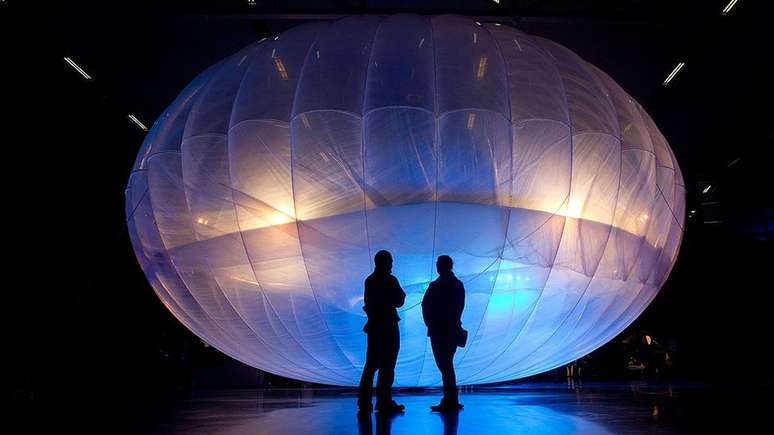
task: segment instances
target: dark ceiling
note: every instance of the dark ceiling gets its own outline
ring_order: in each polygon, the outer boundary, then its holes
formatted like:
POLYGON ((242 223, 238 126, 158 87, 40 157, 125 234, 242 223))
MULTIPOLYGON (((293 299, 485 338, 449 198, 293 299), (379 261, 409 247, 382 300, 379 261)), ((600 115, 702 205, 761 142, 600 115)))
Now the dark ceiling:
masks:
MULTIPOLYGON (((604 1, 580 0, 447 0, 406 1, 374 0, 226 0, 216 1, 192 0, 113 2, 90 1, 70 2, 37 2, 33 5, 7 0, 1 6, 24 17, 24 31, 31 32, 47 46, 40 51, 58 62, 67 55, 85 68, 117 111, 132 112, 149 125, 186 83, 207 66, 262 37, 275 34, 300 23, 315 20, 328 20, 352 13, 383 14, 414 12, 430 14, 457 13, 475 16, 481 21, 499 21, 562 43, 608 73, 651 112, 675 150, 689 182, 705 182, 721 177, 728 164, 736 159, 753 160, 774 133, 758 103, 773 95, 769 83, 773 35, 765 2, 741 0, 727 17, 720 14, 729 0, 661 1, 630 0, 604 1), (687 64, 669 87, 660 84, 679 61, 687 64)), ((55 74, 71 74, 62 62, 55 74)))

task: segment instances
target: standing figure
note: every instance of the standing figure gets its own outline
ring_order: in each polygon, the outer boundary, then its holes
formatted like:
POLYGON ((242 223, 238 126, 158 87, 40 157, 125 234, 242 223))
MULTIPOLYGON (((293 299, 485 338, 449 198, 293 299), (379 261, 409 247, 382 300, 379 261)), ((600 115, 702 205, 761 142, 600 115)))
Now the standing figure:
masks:
POLYGON ((464 308, 465 294, 464 284, 452 273, 453 263, 452 258, 446 255, 442 255, 437 258, 436 266, 439 277, 430 284, 424 296, 422 303, 422 314, 428 330, 427 334, 430 338, 433 354, 438 368, 442 375, 443 389, 443 398, 439 404, 431 406, 431 410, 440 412, 455 411, 464 407, 459 403, 453 359, 458 345, 464 346, 466 334, 461 325, 461 316, 464 308))
POLYGON ((359 386, 358 408, 360 413, 369 413, 373 410, 371 400, 374 376, 378 370, 376 410, 380 412, 402 412, 405 407, 396 403, 391 397, 391 389, 394 379, 394 372, 400 346, 400 337, 398 323, 400 319, 396 309, 404 304, 406 295, 395 276, 391 275, 393 259, 389 251, 381 250, 374 257, 374 272, 365 279, 364 307, 368 320, 363 329, 367 336, 366 360, 359 386))

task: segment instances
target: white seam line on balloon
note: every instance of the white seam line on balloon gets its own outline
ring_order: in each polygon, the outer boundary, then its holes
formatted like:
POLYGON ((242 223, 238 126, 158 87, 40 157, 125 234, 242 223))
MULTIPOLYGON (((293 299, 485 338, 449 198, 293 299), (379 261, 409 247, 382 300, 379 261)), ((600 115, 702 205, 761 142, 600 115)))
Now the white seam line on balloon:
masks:
MULTIPOLYGON (((261 123, 272 124, 289 129, 290 125, 288 121, 280 120, 269 118, 260 118, 258 119, 247 119, 237 122, 229 128, 229 131, 244 123, 261 123)), ((431 114, 435 113, 420 107, 410 106, 392 105, 372 109, 366 112, 366 115, 383 110, 396 109, 407 109, 425 112, 431 114)), ((334 109, 317 109, 299 113, 293 119, 312 113, 329 112, 348 114, 354 117, 361 118, 359 114, 349 111, 334 109)), ((461 112, 486 112, 501 115, 500 113, 489 109, 475 108, 469 108, 465 109, 457 109, 445 112, 437 116, 441 119, 452 113, 461 112)), ((516 126, 535 121, 552 121, 570 128, 567 123, 556 119, 540 118, 526 118, 512 124, 516 126)), ((148 154, 148 158, 153 155, 171 152, 177 152, 173 150, 164 150, 148 154)), ((654 151, 636 147, 630 149, 638 149, 655 155, 654 151)), ((590 130, 583 133, 591 133, 610 134, 599 131, 592 131, 590 130)), ((138 172, 146 169, 141 168, 139 169, 134 169, 130 172, 138 172)), ((558 142, 564 139, 559 139, 558 142)))
MULTIPOLYGON (((291 126, 290 133, 291 163, 290 167, 291 173, 291 187, 294 210, 297 212, 294 163, 296 154, 295 145, 295 136, 292 126, 292 121, 296 117, 292 115, 296 110, 298 102, 300 85, 304 76, 304 71, 308 65, 308 61, 314 49, 317 45, 321 31, 331 28, 335 24, 329 24, 316 33, 314 41, 310 45, 299 72, 299 77, 294 90, 293 100, 291 106, 291 126)), ((302 223, 300 219, 296 219, 296 224, 298 235, 298 243, 312 295, 316 305, 326 332, 332 332, 325 316, 323 312, 312 281, 304 252, 301 227, 302 223)), ((344 356, 344 360, 350 360, 343 353, 340 347, 338 347, 339 352, 344 356)), ((331 339, 334 340, 334 344, 338 345, 335 339, 331 335, 331 339)))
MULTIPOLYGON (((588 63, 577 57, 576 60, 579 70, 584 72, 594 81, 603 95, 607 96, 607 100, 609 107, 619 131, 619 135, 607 135, 616 137, 618 145, 618 184, 617 182, 615 205, 612 214, 605 243, 592 273, 588 282, 573 306, 564 318, 545 341, 512 365, 514 368, 537 352, 551 340, 564 325, 574 312, 584 297, 598 270, 611 235, 614 228, 614 223, 617 210, 621 184, 623 141, 620 135, 620 127, 617 114, 618 112, 617 108, 609 96, 609 91, 604 85, 595 73, 594 68, 588 68, 588 63)), ((588 197, 591 193, 593 187, 597 182, 599 177, 595 176, 589 189, 584 203, 588 202, 588 197)), ((585 131, 577 135, 588 133, 585 131)))
MULTIPOLYGON (((370 268, 372 263, 371 259, 373 254, 371 246, 368 222, 367 195, 366 191, 368 184, 366 180, 366 167, 365 163, 366 149, 365 145, 366 137, 366 117, 364 114, 360 119, 361 127, 360 131, 361 135, 360 139, 361 145, 361 162, 362 184, 361 189, 363 193, 363 214, 365 235, 368 253, 366 261, 370 268)), ((365 106, 365 101, 368 94, 369 77, 370 77, 369 71, 374 54, 374 47, 384 19, 380 19, 372 36, 369 46, 369 55, 365 67, 365 76, 362 91, 361 106, 360 104, 361 112, 365 106)), ((357 369, 353 361, 350 359, 353 369, 357 369)))
MULTIPOLYGON (((604 249, 603 249, 594 271, 590 277, 589 275, 589 281, 585 286, 572 308, 570 308, 564 318, 552 333, 538 346, 515 362, 512 362, 509 369, 515 368, 528 358, 540 350, 545 344, 549 342, 572 314, 582 299, 592 281, 604 253, 604 249)), ((612 223, 608 225, 608 235, 606 239, 605 246, 607 245, 613 227, 612 223)), ((619 176, 618 189, 620 189, 620 158, 619 161, 619 176)), ((587 193, 587 197, 584 201, 586 204, 592 188, 589 188, 589 192, 587 193)), ((599 179, 595 176, 592 185, 599 179)), ((619 141, 619 156, 621 152, 621 147, 619 141)), ((614 219, 615 210, 611 219, 614 219)), ((617 198, 616 200, 616 208, 617 206, 617 198)))
MULTIPOLYGON (((529 234, 519 239, 519 241, 523 240, 528 237, 540 230, 546 223, 550 221, 553 217, 569 200, 569 196, 570 194, 568 185, 568 191, 567 195, 560 205, 558 209, 553 213, 551 217, 547 219, 533 231, 529 234)), ((532 310, 528 316, 529 318, 540 300, 540 294, 538 297, 532 306, 531 305, 532 310)), ((493 364, 502 354, 497 356, 483 369, 479 370, 478 374, 493 364)), ((503 354, 509 346, 513 344, 513 340, 503 351, 503 354)), ((472 374, 466 379, 469 379, 476 376, 476 374, 472 374)), ((568 138, 572 141, 572 134, 569 134, 568 138)), ((557 76, 561 81, 561 78, 557 70, 557 76)), ((563 124, 570 128, 570 125, 566 123, 561 123, 563 124)), ((570 171, 572 171, 572 162, 570 162, 570 171)), ((557 245, 557 250, 554 255, 556 255, 558 252, 559 245, 557 245)), ((521 334, 521 328, 520 331, 517 335, 516 338, 521 334)), ((564 138, 554 142, 557 143, 564 139, 564 138)), ((522 326, 522 330, 525 325, 526 327, 526 321, 522 326)), ((570 148, 570 152, 572 155, 572 145, 570 148)), ((548 280, 548 276, 545 281, 543 287, 548 280)), ((552 259, 549 263, 553 263, 552 259)), ((543 289, 541 287, 541 295, 543 289)), ((465 382, 462 379, 461 382, 465 382)), ((550 269, 549 272, 550 275, 550 269)))
MULTIPOLYGON (((174 99, 172 103, 166 107, 162 113, 162 118, 157 119, 153 124, 145 139, 148 143, 142 158, 139 163, 138 169, 144 169, 147 164, 147 160, 152 153, 154 145, 156 144, 156 139, 162 124, 166 125, 183 116, 187 117, 190 110, 191 101, 211 77, 211 72, 218 64, 208 68, 203 72, 197 75, 191 83, 185 87, 181 95, 174 99), (174 117, 172 121, 167 118, 170 116, 174 117), (182 94, 187 96, 181 99, 182 94)), ((142 147, 146 145, 144 140, 142 147)))
MULTIPOLYGON (((646 277, 645 282, 640 282, 637 280, 643 287, 639 293, 633 297, 628 306, 625 306, 623 310, 618 314, 616 318, 606 329, 595 336, 594 341, 598 341, 600 337, 603 337, 608 334, 611 329, 615 326, 617 322, 626 317, 625 315, 631 311, 632 306, 648 285, 646 277)), ((656 208, 659 197, 657 192, 654 199, 654 203, 651 209, 651 215, 656 208)), ((660 252, 654 261, 653 266, 655 268, 661 255, 660 252)), ((655 225, 655 218, 648 223, 648 231, 652 225, 655 225)), ((647 243, 644 243, 643 249, 651 245, 647 243)), ((642 252, 643 251, 639 251, 636 258, 638 259, 642 252)), ((635 320, 637 316, 631 317, 631 321, 635 320)), ((647 307, 647 303, 643 308, 643 311, 647 307)), ((649 277, 652 272, 649 272, 648 275, 649 277)), ((589 343, 589 340, 585 341, 589 343)))
MULTIPOLYGON (((184 324, 188 328, 197 336, 209 338, 199 321, 194 317, 190 315, 187 310, 183 309, 171 292, 158 277, 157 270, 152 270, 158 285, 163 288, 160 290, 151 282, 150 284, 157 296, 177 320, 184 324), (167 295, 167 300, 159 295, 160 291, 167 295), (174 307, 167 304, 174 304, 174 307)), ((136 233, 140 244, 140 249, 135 249, 140 252, 146 248, 139 239, 139 231, 135 228, 139 225, 134 221, 134 231, 128 226, 134 217, 135 213, 145 199, 147 198, 149 208, 150 206, 149 188, 146 180, 146 187, 137 203, 132 210, 127 216, 127 228, 129 232, 130 240, 132 232, 136 233)), ((143 254, 137 253, 138 257, 143 254)), ((158 233, 158 229, 153 230, 158 233)))
MULTIPOLYGON (((584 332, 579 332, 575 330, 571 343, 576 343, 587 339, 587 333, 590 328, 586 328, 584 332)), ((615 304, 615 298, 612 298, 600 312, 599 310, 599 314, 595 316, 597 320, 588 323, 592 325, 600 319, 605 317, 603 314, 611 307, 615 304)), ((608 239, 608 244, 605 248, 605 250, 603 253, 602 259, 604 259, 606 255, 607 249, 610 245, 609 246, 610 241, 608 239)), ((597 279, 596 273, 589 285, 593 285, 597 279)), ((626 149, 622 150, 622 154, 627 152, 634 151, 634 149, 626 149)), ((583 312, 579 317, 584 317, 588 304, 587 304, 583 312)), ((626 284, 626 280, 619 280, 625 287, 626 284)), ((641 239, 645 236, 636 236, 637 239, 641 239)), ((636 149, 637 153, 643 150, 636 149)), ((618 290, 623 292, 623 287, 618 290)), ((563 346, 567 345, 566 341, 563 346)), ((616 210, 616 215, 618 214, 616 210)), ((618 226, 613 226, 616 228, 618 226)))
MULTIPOLYGON (((553 269, 553 265, 559 252, 564 235, 564 229, 567 223, 567 217, 564 217, 563 229, 554 252, 554 257, 550 263, 549 270, 533 306, 515 337, 505 346, 501 352, 494 356, 489 363, 479 369, 477 374, 480 375, 493 366, 504 355, 508 352, 521 335, 535 312, 538 306, 546 285, 550 279, 553 269)), ((561 205, 568 204, 571 196, 572 185, 574 137, 572 129, 572 124, 567 111, 570 145, 569 149, 570 151, 570 180, 568 189, 567 200, 561 205)), ((566 91, 564 85, 564 80, 556 62, 550 63, 557 74, 563 102, 566 108, 568 107, 566 91)), ((476 379, 476 383, 490 378, 498 374, 475 378, 473 374, 469 377, 476 379)), ((533 44, 538 48, 550 54, 546 48, 533 44)))
MULTIPOLYGON (((220 337, 216 336, 212 337, 216 343, 209 343, 217 347, 218 344, 229 351, 223 350, 230 355, 240 355, 237 349, 239 349, 239 341, 236 336, 232 336, 230 330, 223 325, 213 315, 208 308, 203 305, 199 297, 191 290, 186 281, 178 270, 178 265, 176 264, 169 247, 157 225, 157 229, 159 232, 162 243, 167 251, 170 264, 182 285, 198 306, 206 318, 209 318, 211 324, 216 325, 216 331, 220 330, 220 337)), ((152 207, 154 211, 154 222, 155 220, 155 211, 156 207, 152 207)), ((153 192, 151 189, 151 201, 153 198, 153 192)), ((149 174, 150 172, 150 158, 149 160, 149 174)), ((170 177, 166 173, 165 178, 170 177)), ((150 204, 153 205, 153 200, 150 204)), ((179 158, 179 152, 177 154, 179 158)))
MULTIPOLYGON (((651 219, 648 223, 647 229, 646 229, 634 260, 633 263, 636 264, 644 251, 649 249, 650 245, 646 239, 652 225, 655 225, 655 219, 651 219)), ((620 319, 629 309, 626 305, 623 310, 616 315, 616 319, 603 331, 598 334, 594 339, 595 340, 599 337, 605 335, 620 319)), ((654 200, 650 209, 650 214, 653 215, 657 205, 658 199, 658 194, 656 193, 654 200)), ((631 304, 639 297, 640 293, 638 293, 628 302, 631 304)), ((641 282, 635 277, 636 282, 643 286, 648 285, 644 282, 641 282)), ((628 282, 628 278, 624 282, 628 282)), ((590 340, 586 339, 586 343, 590 340)))
MULTIPOLYGON (((229 302, 237 316, 242 322, 244 326, 248 328, 258 340, 267 350, 273 348, 268 343, 251 325, 245 318, 241 312, 237 309, 235 304, 227 295, 222 289, 222 285, 219 281, 215 276, 216 275, 208 265, 212 279, 215 284, 219 289, 225 300, 229 302)), ((235 220, 237 221, 237 225, 239 229, 240 239, 242 242, 241 248, 245 251, 246 256, 257 283, 257 278, 255 274, 255 270, 253 266, 244 243, 244 238, 241 232, 241 227, 239 227, 238 217, 238 213, 236 209, 236 206, 233 201, 233 191, 229 191, 229 193, 232 198, 232 203, 234 214, 235 220)), ((224 143, 225 153, 228 154, 228 128, 225 133, 221 133, 217 134, 211 133, 206 134, 187 137, 186 139, 190 140, 194 137, 210 136, 221 137, 224 139, 224 143)), ((233 105, 236 100, 239 88, 237 88, 237 92, 234 93, 234 97, 232 103, 232 110, 229 111, 229 118, 233 111, 233 105)), ((242 76, 239 81, 240 85, 245 76, 246 70, 242 72, 242 76)), ((260 355, 251 351, 250 353, 255 355, 261 361, 260 355)), ((255 51, 257 48, 252 48, 248 50, 242 50, 242 52, 248 51, 255 51)), ((250 64, 252 64, 254 57, 255 56, 251 56, 250 64)), ((194 227, 194 232, 198 237, 198 233, 194 227)), ((218 73, 223 73, 224 66, 218 73)), ((230 164, 229 166, 229 180, 230 178, 230 164)), ((260 284, 258 284, 259 288, 263 289, 260 284)), ((214 75, 218 74, 214 74, 212 79, 215 79, 214 75)), ((197 105, 195 102, 194 109, 197 105)), ((186 194, 186 201, 188 197, 186 194)), ((203 99, 203 96, 199 97, 203 99)), ((185 187, 183 191, 186 191, 185 187)), ((189 205, 189 211, 190 209, 190 203, 189 205)), ((289 358, 287 361, 290 362, 289 358)), ((183 180, 183 181, 185 185, 185 181, 183 180)), ((205 262, 206 264, 206 257, 205 262)), ((276 329, 275 334, 276 336, 276 329)))
MULTIPOLYGON (((490 42, 497 53, 502 65, 502 69, 504 77, 508 112, 506 118, 508 125, 508 132, 509 140, 508 145, 510 153, 509 195, 508 204, 506 208, 507 214, 505 221, 505 229, 502 244, 499 252, 492 264, 499 261, 497 269, 489 294, 488 302, 476 327, 468 346, 456 363, 460 367, 462 367, 462 362, 469 353, 471 348, 476 344, 475 340, 486 318, 494 290, 502 265, 503 256, 508 240, 508 234, 510 227, 510 222, 513 198, 513 167, 514 157, 513 152, 514 142, 512 112, 510 89, 510 82, 507 71, 507 65, 499 44, 496 38, 488 28, 484 25, 484 30, 489 36, 490 42)), ((492 164, 497 166, 493 155, 492 155, 492 164)), ((490 265, 485 270, 489 269, 490 265)))
MULTIPOLYGON (((236 318, 229 316, 224 312, 233 321, 238 325, 240 321, 242 325, 248 329, 245 332, 249 331, 259 342, 266 346, 266 342, 260 336, 250 325, 231 299, 227 295, 223 289, 223 285, 218 279, 209 262, 208 258, 205 254, 204 263, 209 273, 208 281, 216 287, 222 297, 229 305, 234 314, 236 314, 236 318)), ((224 137, 224 147, 227 146, 227 136, 224 134, 219 134, 207 133, 209 134, 186 137, 183 141, 183 143, 187 140, 203 136, 212 137, 224 137)), ((185 176, 181 180, 183 184, 183 190, 190 215, 194 214, 188 197, 189 189, 186 189, 185 176)), ((260 353, 256 353, 253 349, 249 349, 246 354, 256 357, 260 360, 260 353)), ((201 236, 194 226, 192 226, 194 236, 201 242, 202 240, 201 236)), ((195 104, 200 103, 206 92, 195 104)), ((181 144, 181 166, 183 153, 181 144)), ((215 296, 216 302, 219 298, 215 296)), ((196 187, 190 186, 195 190, 196 187)), ((226 306, 218 304, 221 307, 226 306)), ((246 336, 250 336, 249 332, 246 336)))
MULTIPOLYGON (((604 257, 604 252, 607 246, 610 241, 610 237, 614 228, 613 223, 618 207, 618 202, 620 194, 622 163, 622 145, 619 141, 618 150, 619 157, 618 184, 615 205, 611 219, 611 224, 609 225, 608 234, 603 248, 594 270, 588 282, 573 306, 568 312, 564 319, 542 344, 536 347, 533 351, 521 358, 518 362, 514 363, 514 366, 522 363, 535 354, 542 348, 547 345, 563 326, 576 310, 585 296, 599 269, 599 265, 604 257)), ((526 368, 527 370, 540 362, 539 361, 526 368)))
MULTIPOLYGON (((155 224, 161 241, 168 254, 168 260, 177 278, 191 297, 193 301, 201 308, 201 312, 205 317, 210 319, 211 323, 215 325, 222 335, 220 338, 216 336, 212 337, 213 341, 220 341, 222 346, 228 349, 234 346, 229 354, 238 355, 238 342, 224 326, 220 324, 202 304, 195 294, 190 289, 182 277, 174 260, 170 254, 170 249, 162 234, 158 227, 155 211, 156 207, 153 206, 153 193, 151 189, 150 193, 151 207, 155 224), (218 338, 221 340, 216 340, 218 338)), ((193 101, 197 96, 201 90, 212 78, 213 74, 208 77, 206 82, 196 90, 186 102, 188 104, 193 105, 193 101)), ((177 151, 171 150, 168 152, 176 155, 179 162, 181 159, 180 146, 177 151)), ((150 156, 146 159, 146 163, 150 169, 151 158, 162 153, 158 153, 150 156)), ((188 109, 185 114, 185 120, 180 119, 184 126, 191 109, 188 109)), ((182 139, 182 131, 181 133, 181 141, 182 139)), ((181 168, 181 176, 182 174, 182 166, 181 168)))
MULTIPOLYGON (((322 375, 329 380, 334 380, 338 376, 325 367, 300 341, 295 339, 287 326, 282 321, 275 306, 259 281, 252 258, 249 252, 241 225, 237 206, 243 206, 233 199, 233 194, 236 189, 231 188, 232 201, 240 237, 242 241, 242 246, 256 282, 261 291, 261 297, 276 317, 288 335, 296 344, 301 351, 309 356, 322 369, 327 372, 331 372, 332 377, 322 375)), ((291 366, 295 364, 290 357, 286 357, 281 349, 277 349, 272 345, 267 345, 267 348, 271 349, 280 354, 291 366)), ((280 337, 275 327, 273 322, 269 320, 268 322, 276 337, 280 337)), ((229 177, 233 180, 231 177, 231 169, 229 164, 229 177)), ((260 135, 257 140, 264 142, 260 135)), ((264 311, 267 306, 264 305, 264 311)), ((257 201, 261 201, 256 198, 257 201)))
MULTIPOLYGON (((632 304, 640 295, 643 290, 642 289, 636 294, 635 294, 617 315, 615 320, 609 324, 605 330, 595 335, 593 339, 585 338, 583 343, 584 347, 589 341, 597 341, 599 337, 601 337, 608 333, 629 309, 628 305, 632 304)), ((650 246, 646 241, 646 237, 652 224, 653 226, 655 219, 649 221, 646 229, 639 246, 633 263, 636 264, 642 253, 645 250, 650 246)), ((650 210, 651 216, 656 206, 657 196, 655 196, 650 210)), ((635 281, 640 285, 644 287, 646 284, 635 278, 635 281)), ((612 301, 609 306, 605 308, 605 312, 613 306, 612 301)), ((624 282, 628 284, 628 274, 624 282)))
MULTIPOLYGON (((230 342, 236 338, 231 336, 231 332, 227 332, 226 328, 218 322, 200 302, 198 298, 192 293, 185 282, 176 270, 177 269, 171 257, 169 257, 169 261, 183 286, 193 299, 198 305, 205 317, 210 319, 210 322, 220 329, 223 335, 220 340, 211 340, 215 342, 226 340, 226 342, 230 342)), ((241 361, 243 360, 240 356, 238 342, 234 341, 225 347, 228 349, 232 346, 234 347, 225 353, 241 361)), ((206 83, 202 84, 188 100, 187 104, 193 104, 193 99, 209 82, 215 75, 213 72, 206 83)), ((148 162, 151 158, 161 154, 165 154, 169 153, 176 154, 178 158, 182 157, 179 148, 176 152, 171 150, 158 152, 147 157, 148 162)), ((189 109, 185 115, 186 119, 191 112, 189 109)))
MULTIPOLYGON (((221 290, 221 292, 226 300, 232 305, 234 311, 248 329, 253 332, 253 333, 258 340, 264 344, 267 349, 271 349, 273 347, 268 345, 266 340, 255 330, 239 311, 229 297, 221 290)), ((237 213, 236 206, 233 202, 233 191, 229 191, 232 198, 232 204, 234 208, 234 214, 237 221, 237 225, 239 226, 237 213)), ((249 256, 247 256, 247 260, 250 264, 251 269, 255 278, 257 283, 257 278, 255 274, 255 270, 251 260, 249 256)), ((247 251, 241 231, 241 226, 240 228, 240 240, 242 240, 242 248, 246 253, 247 251)), ((228 135, 226 132, 223 136, 226 142, 226 152, 228 152, 228 135)), ((214 280, 220 289, 221 285, 215 277, 215 275, 211 270, 213 280, 214 280)), ((276 315, 276 311, 270 300, 267 297, 265 300, 269 302, 270 306, 276 315)), ((284 324, 279 316, 277 317, 286 329, 287 332, 290 333, 286 326, 284 324)), ((233 104, 236 100, 236 93, 234 96, 234 100, 232 103, 232 109, 229 114, 233 113, 233 104)), ((258 358, 256 359, 260 360, 260 354, 255 354, 258 358)), ((240 84, 244 78, 244 73, 242 79, 240 79, 240 84)), ((259 287, 262 291, 262 286, 258 284, 259 287)), ((252 65, 253 59, 252 57, 250 62, 252 65)), ((230 165, 229 167, 229 179, 230 177, 230 165)), ((335 379, 335 373, 334 375, 331 379, 335 379)), ((273 329, 273 323, 270 323, 273 329)), ((275 328, 275 335, 277 335, 275 328)), ((291 362, 289 359, 286 361, 291 362)), ((303 347, 300 343, 298 344, 303 347)), ((191 139, 190 137, 187 139, 191 139)), ((290 336, 292 337, 292 333, 290 336)))
MULTIPOLYGON (((433 58, 433 120, 434 124, 433 139, 434 144, 433 151, 435 158, 435 174, 434 207, 433 238, 431 251, 430 266, 430 271, 428 281, 428 286, 434 275, 433 274, 435 258, 435 250, 438 210, 438 180, 440 175, 439 166, 440 143, 439 128, 438 86, 437 55, 437 50, 433 26, 433 17, 426 18, 427 28, 429 32, 433 58)), ((417 380, 416 384, 420 384, 426 363, 429 340, 426 333, 424 336, 424 349, 420 369, 417 375, 417 380)))

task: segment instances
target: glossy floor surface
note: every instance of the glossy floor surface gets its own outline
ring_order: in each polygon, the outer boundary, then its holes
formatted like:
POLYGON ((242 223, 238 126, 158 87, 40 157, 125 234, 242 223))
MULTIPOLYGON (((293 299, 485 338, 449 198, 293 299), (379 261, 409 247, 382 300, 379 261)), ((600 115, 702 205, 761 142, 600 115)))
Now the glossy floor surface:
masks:
POLYGON ((433 390, 397 391, 396 399, 407 406, 406 412, 389 418, 373 414, 370 418, 358 419, 355 412, 355 396, 352 390, 328 389, 248 390, 212 392, 176 402, 151 422, 139 417, 140 425, 131 430, 136 433, 241 435, 342 434, 372 435, 399 434, 423 435, 428 434, 551 434, 714 433, 718 431, 741 430, 745 433, 761 430, 758 411, 753 411, 763 403, 748 393, 698 386, 649 386, 633 383, 564 386, 560 384, 535 384, 495 388, 481 388, 463 391, 460 397, 466 407, 456 415, 440 415, 429 411, 428 406, 438 401, 438 392, 433 390))

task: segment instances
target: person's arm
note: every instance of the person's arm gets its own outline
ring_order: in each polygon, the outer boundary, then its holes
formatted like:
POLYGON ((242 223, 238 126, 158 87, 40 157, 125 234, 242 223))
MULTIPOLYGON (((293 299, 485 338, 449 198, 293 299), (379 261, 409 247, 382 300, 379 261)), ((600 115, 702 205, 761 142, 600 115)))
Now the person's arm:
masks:
POLYGON ((364 283, 364 303, 363 310, 367 313, 365 314, 370 315, 369 310, 373 309, 372 308, 373 301, 371 300, 372 298, 368 279, 366 279, 364 283))
POLYGON ((392 290, 393 296, 392 294, 393 298, 392 302, 396 308, 404 306, 406 295, 400 285, 398 280, 393 276, 392 278, 393 282, 392 290))
POLYGON ((464 286, 460 280, 457 293, 454 303, 455 303, 454 308, 454 318, 461 324, 461 316, 464 309, 465 299, 465 291, 464 286))
POLYGON ((429 327, 430 325, 430 298, 431 288, 429 287, 426 291, 423 297, 422 304, 421 302, 423 319, 426 326, 429 327))

